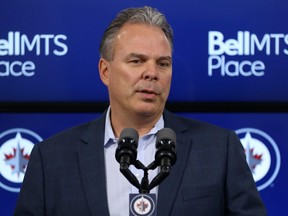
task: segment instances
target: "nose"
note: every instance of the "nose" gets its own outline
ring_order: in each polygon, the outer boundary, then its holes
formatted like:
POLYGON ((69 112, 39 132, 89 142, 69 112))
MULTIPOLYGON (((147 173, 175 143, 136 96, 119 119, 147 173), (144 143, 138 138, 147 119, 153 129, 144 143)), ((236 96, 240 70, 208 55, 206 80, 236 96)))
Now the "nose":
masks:
POLYGON ((147 63, 147 66, 144 72, 143 73, 143 79, 149 81, 156 81, 158 80, 158 76, 157 67, 156 63, 147 63))

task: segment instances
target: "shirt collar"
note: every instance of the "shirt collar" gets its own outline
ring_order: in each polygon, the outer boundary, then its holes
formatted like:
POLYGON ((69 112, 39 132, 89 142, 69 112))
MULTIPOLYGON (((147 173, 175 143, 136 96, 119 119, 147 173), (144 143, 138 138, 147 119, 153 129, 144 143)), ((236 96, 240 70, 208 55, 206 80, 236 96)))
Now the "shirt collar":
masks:
MULTIPOLYGON (((104 146, 107 146, 105 145, 116 143, 118 140, 119 139, 115 137, 111 124, 110 113, 111 110, 110 105, 109 107, 106 114, 105 125, 105 131, 104 142, 104 146), (112 140, 112 143, 111 142, 112 140)), ((142 137, 149 135, 156 135, 156 134, 159 130, 164 128, 164 122, 163 115, 161 115, 161 116, 157 122, 156 123, 154 127, 145 135, 142 137)))
POLYGON ((110 140, 112 140, 114 144, 117 140, 117 138, 116 138, 112 129, 110 117, 110 109, 111 111, 110 105, 109 107, 106 114, 105 125, 105 133, 104 142, 104 146, 106 146, 110 140))

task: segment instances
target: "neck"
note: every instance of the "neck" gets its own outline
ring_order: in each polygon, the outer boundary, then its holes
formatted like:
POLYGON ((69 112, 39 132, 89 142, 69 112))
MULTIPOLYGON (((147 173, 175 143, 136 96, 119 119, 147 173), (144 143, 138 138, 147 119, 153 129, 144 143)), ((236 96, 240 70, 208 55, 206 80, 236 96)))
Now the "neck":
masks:
POLYGON ((122 113, 118 113, 111 109, 110 112, 111 125, 113 129, 115 136, 115 137, 119 137, 121 132, 124 128, 133 128, 137 130, 139 134, 139 137, 141 137, 150 131, 155 125, 160 118, 162 114, 162 112, 158 114, 146 114, 128 113, 124 114, 122 113))

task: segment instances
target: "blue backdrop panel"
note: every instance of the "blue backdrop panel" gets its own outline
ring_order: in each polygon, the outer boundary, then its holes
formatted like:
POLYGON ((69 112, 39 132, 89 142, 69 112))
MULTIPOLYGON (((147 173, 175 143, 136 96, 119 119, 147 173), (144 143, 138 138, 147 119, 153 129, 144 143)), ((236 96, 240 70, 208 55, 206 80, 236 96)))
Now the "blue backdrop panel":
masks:
POLYGON ((288 199, 288 190, 286 186, 288 176, 287 169, 288 159, 287 161, 288 149, 287 139, 288 129, 288 114, 270 113, 261 114, 257 113, 216 114, 195 114, 183 113, 184 116, 205 121, 235 130, 241 140, 246 153, 246 157, 250 158, 248 152, 252 153, 253 159, 261 160, 252 171, 254 179, 261 196, 268 210, 268 215, 275 216, 282 215, 286 215, 288 199), (251 135, 251 138, 246 138, 247 134, 251 135), (248 143, 250 147, 246 145, 248 143))
POLYGON ((11 166, 6 164, 9 155, 14 155, 13 149, 17 149, 17 141, 16 136, 19 131, 21 135, 21 139, 19 141, 20 145, 20 149, 24 149, 23 155, 30 153, 25 150, 30 148, 29 142, 34 144, 38 143, 37 135, 41 138, 45 139, 54 134, 69 127, 86 122, 97 117, 99 114, 50 114, 47 113, 43 114, 0 114, 0 164, 0 216, 11 216, 14 209, 23 178, 22 172, 20 174, 20 178, 18 179, 16 174, 11 173, 13 170, 11 166), (16 179, 12 179, 14 175, 16 179))
MULTIPOLYGON (((269 113, 258 114, 254 113, 238 114, 221 114, 181 113, 181 115, 191 118, 202 120, 235 130, 240 138, 245 149, 246 157, 252 157, 258 163, 248 165, 255 165, 254 169, 252 169, 254 178, 257 186, 268 210, 269 216, 277 216, 286 214, 286 204, 288 201, 288 190, 286 186, 288 176, 287 171, 287 165, 288 163, 286 155, 288 154, 287 140, 288 128, 288 113, 277 114, 269 113), (245 145, 249 141, 249 146, 245 145)), ((21 183, 21 178, 12 179, 17 176, 13 171, 11 165, 6 163, 8 158, 13 158, 14 153, 13 149, 17 149, 17 139, 20 144, 20 149, 24 149, 22 156, 30 153, 24 150, 30 148, 30 144, 34 145, 37 141, 37 134, 40 138, 44 139, 64 129, 93 119, 100 115, 94 113, 86 114, 51 114, 53 113, 23 114, 0 114, 0 179, 0 215, 7 216, 11 215, 15 205, 21 183)), ((19 177, 23 177, 21 172, 19 177)))
POLYGON ((118 11, 124 8, 149 4, 166 14, 175 31, 174 70, 170 101, 288 101, 287 87, 288 81, 287 75, 288 67, 288 31, 287 14, 288 2, 284 0, 257 0, 251 1, 233 0, 205 0, 149 1, 139 0, 135 1, 127 0, 116 1, 112 0, 102 1, 86 0, 80 1, 54 0, 43 2, 32 0, 1 0, 0 5, 1 10, 0 18, 0 101, 108 101, 107 90, 98 77, 98 48, 101 36, 108 24, 118 11))

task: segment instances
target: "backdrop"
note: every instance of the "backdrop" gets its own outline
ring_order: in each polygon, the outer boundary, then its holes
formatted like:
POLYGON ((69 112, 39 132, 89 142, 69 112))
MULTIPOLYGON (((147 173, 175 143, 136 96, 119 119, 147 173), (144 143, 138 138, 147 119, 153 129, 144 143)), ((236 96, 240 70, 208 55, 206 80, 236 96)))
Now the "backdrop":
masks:
POLYGON ((166 15, 174 30, 175 36, 174 63, 172 88, 169 101, 288 101, 288 79, 287 75, 288 67, 288 28, 287 15, 288 2, 284 0, 255 0, 251 1, 235 0, 186 0, 168 1, 160 0, 156 1, 138 0, 108 0, 104 1, 86 0, 81 1, 71 0, 52 0, 48 1, 26 0, 0 0, 0 101, 92 101, 96 102, 108 100, 106 89, 98 77, 98 70, 97 66, 99 57, 98 50, 100 39, 105 29, 117 12, 123 8, 150 5, 157 8, 166 15))
POLYGON ((34 103, 52 106, 63 103, 86 104, 91 102, 97 105, 108 101, 108 93, 98 76, 99 45, 101 37, 106 27, 121 9, 149 5, 157 8, 166 15, 174 30, 173 78, 169 103, 184 102, 184 106, 178 108, 179 114, 192 118, 200 119, 236 130, 241 140, 258 189, 271 216, 285 215, 285 204, 288 200, 285 182, 287 178, 287 159, 288 109, 281 113, 273 113, 273 110, 282 109, 275 106, 279 102, 288 103, 288 23, 288 0, 185 0, 169 1, 159 0, 155 1, 141 0, 108 0, 104 1, 86 0, 53 0, 47 1, 25 0, 1 0, 0 5, 0 106, 23 102, 26 105, 32 104, 28 114, 24 106, 17 106, 18 113, 7 113, 7 111, 0 113, 0 216, 11 216, 17 198, 31 150, 36 143, 63 129, 97 117, 100 113, 70 113, 69 106, 62 107, 62 113, 42 113, 38 106, 33 108, 34 103), (257 113, 252 110, 248 113, 224 113, 226 102, 247 103, 258 103, 267 106, 267 113, 257 113), (210 106, 205 108, 206 113, 182 113, 181 109, 187 111, 185 104, 192 105, 208 101, 210 106), (222 113, 213 113, 214 104, 222 104, 222 113), (21 166, 15 166, 17 152, 21 157, 21 166))
MULTIPOLYGON (((269 216, 279 216, 285 215, 287 211, 288 195, 287 181, 288 177, 287 169, 288 159, 287 160, 288 150, 287 144, 288 124, 288 114, 270 113, 232 113, 226 114, 222 113, 177 113, 187 117, 201 120, 232 129, 236 131, 244 147, 248 163, 261 196, 268 210, 269 216)), ((97 117, 100 113, 19 113, 5 114, 1 113, 0 117, 0 216, 10 216, 15 206, 28 161, 31 149, 39 141, 69 127, 88 121, 97 117), (14 165, 21 164, 21 167, 14 165)))

